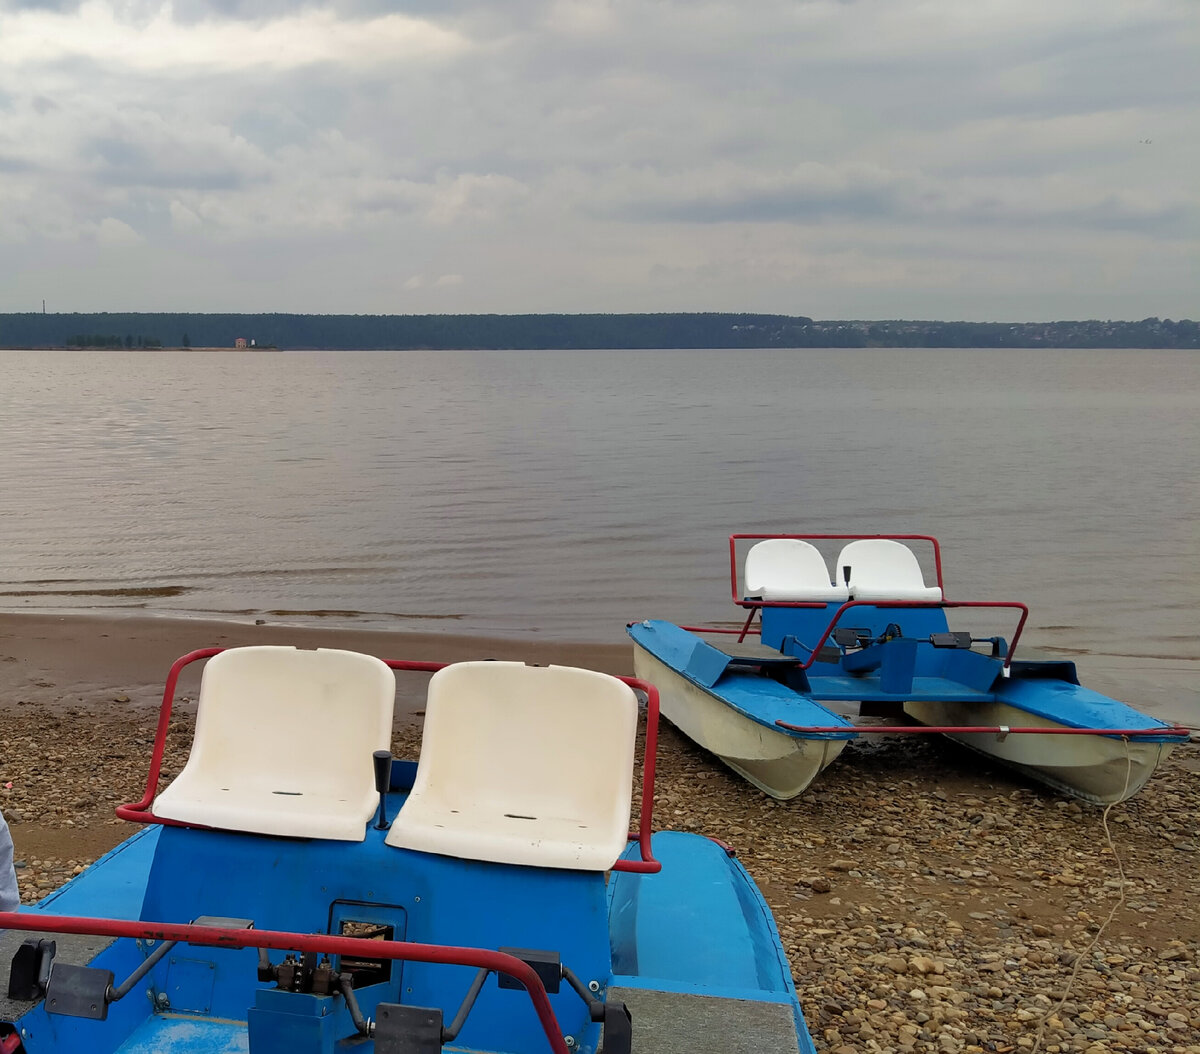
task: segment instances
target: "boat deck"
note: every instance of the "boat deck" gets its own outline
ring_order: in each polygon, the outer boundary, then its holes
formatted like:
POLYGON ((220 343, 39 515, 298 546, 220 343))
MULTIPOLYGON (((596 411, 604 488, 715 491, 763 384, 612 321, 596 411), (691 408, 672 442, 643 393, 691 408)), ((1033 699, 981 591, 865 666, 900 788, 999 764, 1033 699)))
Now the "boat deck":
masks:
POLYGON ((878 675, 848 676, 823 676, 810 674, 811 698, 821 702, 874 700, 902 702, 911 700, 972 703, 991 702, 995 697, 993 692, 974 690, 948 678, 929 676, 915 676, 911 688, 901 693, 891 693, 882 689, 878 675))
MULTIPOLYGON (((144 829, 102 857, 105 867, 92 866, 34 906, 21 908, 22 913, 60 915, 93 914, 96 903, 104 905, 101 917, 131 920, 139 918, 145 885, 160 829, 155 827, 144 829)), ((19 930, 0 930, 0 1019, 14 1020, 29 1009, 30 1003, 7 997, 10 967, 14 954, 25 941, 41 938, 55 940, 62 962, 87 963, 112 943, 112 938, 47 932, 41 933, 19 930)), ((147 1050, 169 1049, 161 1046, 151 1046, 147 1050)))
POLYGON ((632 1054, 655 1054, 667 1050, 685 1051, 689 1054, 798 1054, 799 1048, 795 1023, 790 1005, 783 1002, 770 1002, 626 987, 609 988, 609 998, 625 1002, 638 1026, 634 1029, 632 1054))

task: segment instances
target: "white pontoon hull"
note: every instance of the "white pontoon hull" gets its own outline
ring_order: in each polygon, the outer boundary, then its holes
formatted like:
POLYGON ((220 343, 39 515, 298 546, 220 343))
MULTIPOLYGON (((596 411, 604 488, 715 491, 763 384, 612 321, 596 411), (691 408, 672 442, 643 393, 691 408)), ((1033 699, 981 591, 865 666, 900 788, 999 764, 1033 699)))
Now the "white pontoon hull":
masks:
MULTIPOLYGON (((947 734, 948 738, 1076 798, 1103 805, 1128 799, 1141 788, 1176 744, 1093 735, 1059 735, 1015 734, 1002 738, 992 734, 947 734)), ((1067 727, 1051 720, 1000 702, 972 704, 968 721, 961 703, 911 701, 904 703, 904 711, 916 721, 929 726, 959 726, 964 724, 1019 727, 1067 727)))
POLYGON ((801 738, 783 731, 776 731, 740 713, 718 697, 694 684, 634 642, 634 670, 637 677, 651 682, 659 689, 661 714, 694 741, 718 757, 732 769, 768 795, 778 799, 789 799, 801 793, 825 767, 837 758, 849 740, 842 738, 801 738))

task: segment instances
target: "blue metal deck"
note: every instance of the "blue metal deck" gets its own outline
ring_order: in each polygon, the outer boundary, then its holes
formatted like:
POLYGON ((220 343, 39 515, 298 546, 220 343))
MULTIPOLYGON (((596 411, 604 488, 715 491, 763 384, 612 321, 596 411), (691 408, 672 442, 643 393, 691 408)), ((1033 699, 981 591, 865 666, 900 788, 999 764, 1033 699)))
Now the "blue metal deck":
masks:
MULTIPOLYGON (((1002 658, 963 648, 939 648, 926 639, 899 636, 840 653, 838 662, 816 661, 806 671, 803 666, 827 624, 822 609, 767 609, 763 613, 774 640, 786 650, 763 656, 762 668, 751 671, 756 656, 737 659, 735 644, 726 651, 667 621, 648 620, 631 625, 627 632, 633 641, 682 677, 751 720, 773 728, 778 720, 799 728, 846 726, 846 733, 790 732, 801 738, 853 738, 854 725, 820 704, 830 702, 902 704, 910 700, 963 704, 962 725, 973 724, 971 706, 998 703, 1070 729, 1164 729, 1164 736, 1139 737, 1146 742, 1180 742, 1181 735, 1169 733, 1166 723, 1080 685, 1071 662, 1042 662, 1014 661, 1006 671, 1002 658), (811 645, 800 644, 800 636, 786 631, 800 630, 811 645)), ((916 610, 922 632, 940 632, 945 623, 942 611, 916 610)), ((855 615, 860 620, 895 618, 897 613, 862 607, 855 615)), ((885 623, 868 625, 869 632, 882 634, 885 623)), ((914 622, 914 612, 904 612, 906 628, 914 622)))

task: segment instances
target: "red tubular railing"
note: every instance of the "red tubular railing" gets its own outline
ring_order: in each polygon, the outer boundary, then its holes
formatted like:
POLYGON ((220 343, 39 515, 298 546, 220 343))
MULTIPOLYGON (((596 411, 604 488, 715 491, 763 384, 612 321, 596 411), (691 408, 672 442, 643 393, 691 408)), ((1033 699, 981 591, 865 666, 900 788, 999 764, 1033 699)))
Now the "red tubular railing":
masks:
POLYGON ((148 811, 156 795, 177 682, 181 671, 193 662, 219 654, 225 648, 213 647, 193 651, 175 660, 170 669, 166 680, 144 796, 139 802, 121 805, 116 808, 116 815, 120 818, 134 822, 149 823, 173 823, 157 817, 148 811))
POLYGON ((514 978, 528 991, 551 1050, 558 1054, 568 1054, 568 1048, 542 982, 531 966, 511 955, 491 950, 317 934, 301 934, 267 930, 222 928, 185 924, 114 920, 0 911, 0 929, 10 929, 161 941, 175 941, 196 945, 239 949, 248 948, 321 953, 345 956, 360 956, 488 969, 514 978))
MULTIPOLYGON (((1021 615, 1003 663, 1004 668, 1009 668, 1029 614, 1028 606, 1020 602, 954 601, 896 601, 852 600, 844 603, 839 607, 816 645, 812 647, 810 658, 797 667, 807 671, 814 663, 820 650, 830 638, 842 614, 851 608, 865 606, 881 609, 939 609, 962 608, 1009 608, 1019 610, 1021 615)), ((736 629, 687 626, 679 627, 694 633, 738 634, 739 644, 748 629, 748 623, 740 631, 736 629)), ((821 606, 826 605, 773 604, 771 606, 821 606)), ((763 606, 760 602, 755 608, 763 606)))
POLYGON ((656 773, 657 742, 660 710, 659 694, 657 688, 650 682, 634 678, 620 677, 622 681, 634 688, 642 690, 647 696, 647 716, 644 746, 642 790, 638 831, 630 831, 629 838, 638 842, 641 855, 641 860, 620 859, 613 864, 612 870, 646 873, 658 873, 663 865, 653 857, 651 846, 654 789, 656 773))
POLYGON ((779 719, 774 724, 790 731, 813 734, 844 733, 849 730, 862 734, 995 734, 1002 737, 1012 734, 1073 735, 1103 735, 1129 737, 1177 737, 1190 738, 1190 729, 1177 725, 1136 729, 1090 729, 1051 727, 973 726, 855 726, 850 729, 845 726, 798 726, 779 719))
MULTIPOLYGON (((643 789, 638 830, 629 832, 629 840, 638 842, 641 856, 640 860, 620 859, 611 866, 613 870, 655 874, 661 870, 661 863, 654 858, 651 849, 651 842, 658 725, 659 721, 659 692, 653 684, 635 678, 621 677, 622 682, 647 694, 647 716, 643 768, 643 789)), ((191 652, 179 658, 172 664, 166 681, 144 795, 139 802, 120 805, 115 810, 119 818, 133 822, 196 827, 204 826, 156 816, 150 809, 157 792, 174 697, 180 672, 190 663, 219 654, 224 648, 205 648, 191 652)), ((451 663, 407 660, 382 660, 393 670, 435 673, 451 663)))
POLYGON ((842 614, 851 608, 864 606, 882 609, 932 609, 967 608, 1009 608, 1019 610, 1021 615, 1003 663, 1005 669, 1009 668, 1017 645, 1029 615, 1028 606, 1020 602, 952 601, 890 601, 852 600, 844 603, 839 607, 817 644, 811 649, 812 653, 809 659, 799 666, 805 670, 809 669, 817 659, 817 654, 830 638, 842 614))
MULTIPOLYGON (((1022 613, 1003 664, 1005 669, 1009 668, 1019 639, 1029 614, 1027 605, 1017 602, 992 602, 976 601, 952 602, 946 601, 939 542, 934 536, 915 534, 866 535, 852 534, 758 534, 745 533, 729 535, 731 592, 734 603, 750 610, 738 638, 740 643, 747 634, 756 611, 765 606, 792 608, 816 608, 827 607, 825 603, 804 601, 774 601, 768 602, 749 600, 739 595, 738 583, 737 542, 741 540, 794 539, 808 541, 831 540, 853 541, 864 540, 925 541, 932 546, 938 588, 942 596, 942 601, 848 601, 839 608, 819 642, 812 650, 813 656, 800 668, 808 669, 815 660, 816 654, 827 641, 843 612, 854 606, 870 606, 878 608, 951 608, 971 607, 1016 608, 1022 613)), ((731 632, 727 630, 715 630, 711 632, 731 632)))

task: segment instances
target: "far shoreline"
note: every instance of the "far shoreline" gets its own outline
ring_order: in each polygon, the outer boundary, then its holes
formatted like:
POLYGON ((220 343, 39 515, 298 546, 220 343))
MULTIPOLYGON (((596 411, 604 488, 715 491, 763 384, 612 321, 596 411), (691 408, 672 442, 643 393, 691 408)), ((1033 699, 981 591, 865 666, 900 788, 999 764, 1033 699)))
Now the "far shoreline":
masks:
POLYGON ((203 353, 220 352, 242 353, 281 352, 285 349, 273 346, 259 346, 237 347, 225 345, 221 346, 193 346, 125 347, 88 347, 76 345, 33 345, 29 346, 10 346, 0 347, 0 351, 86 352, 91 353, 118 353, 199 352, 203 353))

